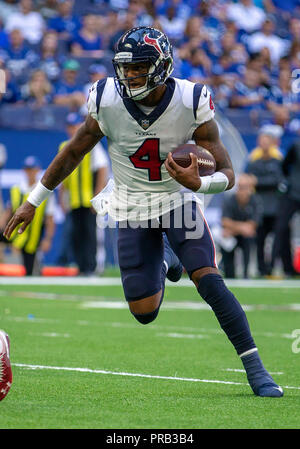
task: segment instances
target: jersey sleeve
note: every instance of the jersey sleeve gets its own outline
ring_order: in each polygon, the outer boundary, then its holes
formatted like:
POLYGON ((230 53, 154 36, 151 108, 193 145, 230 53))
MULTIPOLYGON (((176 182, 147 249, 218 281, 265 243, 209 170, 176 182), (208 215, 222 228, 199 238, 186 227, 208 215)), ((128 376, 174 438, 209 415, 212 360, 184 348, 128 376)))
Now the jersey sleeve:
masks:
POLYGON ((195 121, 198 126, 214 118, 215 114, 215 109, 211 94, 207 87, 203 85, 196 84, 194 89, 195 93, 194 109, 195 121), (197 89, 202 90, 197 94, 197 89))
POLYGON ((94 83, 89 90, 89 93, 87 102, 88 112, 94 119, 98 121, 97 104, 97 85, 98 81, 94 83))
POLYGON ((89 91, 88 101, 87 99, 88 113, 98 122, 101 132, 106 136, 106 129, 102 114, 103 110, 103 101, 101 102, 105 88, 107 84, 107 77, 98 81, 92 85, 89 91))
POLYGON ((191 122, 188 137, 189 140, 192 139, 194 132, 198 127, 214 118, 215 114, 215 109, 211 94, 207 86, 199 83, 194 84, 190 83, 188 85, 189 90, 188 91, 189 95, 186 97, 185 102, 186 106, 190 109, 191 113, 191 122))

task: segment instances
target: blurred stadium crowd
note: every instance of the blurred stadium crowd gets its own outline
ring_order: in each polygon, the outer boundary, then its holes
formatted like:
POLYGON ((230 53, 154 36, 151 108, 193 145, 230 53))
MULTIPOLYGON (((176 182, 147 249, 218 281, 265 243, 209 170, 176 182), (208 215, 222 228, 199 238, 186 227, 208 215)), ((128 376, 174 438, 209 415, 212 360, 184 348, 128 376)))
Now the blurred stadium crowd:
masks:
POLYGON ((0 94, 0 109, 6 105, 27 105, 36 109, 50 105, 63 106, 69 113, 86 114, 86 99, 92 82, 113 74, 111 60, 115 44, 124 31, 135 26, 148 25, 162 30, 168 35, 174 50, 174 69, 173 76, 207 84, 212 92, 217 109, 230 117, 230 110, 240 118, 246 110, 244 127, 249 125, 249 117, 255 117, 262 113, 267 113, 269 128, 263 127, 259 133, 256 147, 245 164, 246 175, 238 183, 237 192, 249 192, 239 201, 223 204, 223 214, 226 219, 222 235, 215 233, 222 252, 225 275, 234 277, 234 248, 241 246, 244 257, 244 277, 248 277, 249 251, 248 241, 258 238, 258 271, 261 276, 271 274, 277 256, 281 256, 286 275, 296 274, 292 261, 292 250, 281 254, 290 247, 289 221, 300 206, 300 189, 296 179, 300 176, 300 151, 297 143, 291 145, 284 155, 280 150, 280 139, 283 134, 300 135, 300 0, 126 0, 0 0, 0 68, 6 73, 6 92, 0 94), (259 213, 253 204, 244 216, 239 205, 254 195, 260 197, 263 210, 259 213), (264 247, 267 234, 277 232, 268 264, 264 260, 264 247), (290 207, 285 213, 286 221, 280 224, 276 218, 279 209, 287 208, 287 202, 290 207), (248 225, 237 229, 235 221, 248 221, 256 223, 253 229, 248 225), (293 187, 287 187, 291 163, 297 171, 292 174, 293 187), (291 205, 284 195, 292 196, 291 205), (277 196, 280 185, 281 197, 277 196))
POLYGON ((110 59, 116 42, 124 31, 134 26, 149 25, 162 29, 169 37, 173 45, 175 66, 174 76, 208 84, 213 91, 215 103, 221 108, 240 108, 250 110, 267 110, 272 113, 274 121, 284 127, 300 130, 300 111, 299 92, 292 92, 291 85, 293 79, 291 74, 300 67, 300 2, 296 0, 243 0, 236 2, 225 0, 88 0, 84 1, 68 0, 0 0, 0 67, 6 71, 7 91, 1 98, 0 103, 23 103, 39 105, 51 104, 66 105, 73 109, 79 109, 85 104, 87 87, 93 80, 111 73, 110 59), (78 58, 88 58, 83 65, 78 62, 78 58))

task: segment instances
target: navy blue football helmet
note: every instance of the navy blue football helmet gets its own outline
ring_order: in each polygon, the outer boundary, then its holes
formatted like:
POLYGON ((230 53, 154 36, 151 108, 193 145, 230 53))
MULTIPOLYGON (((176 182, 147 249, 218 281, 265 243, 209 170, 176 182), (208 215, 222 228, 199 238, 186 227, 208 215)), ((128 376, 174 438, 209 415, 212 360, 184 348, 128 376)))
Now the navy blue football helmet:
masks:
POLYGON ((144 98, 154 89, 159 85, 163 84, 173 71, 173 58, 171 45, 166 35, 162 32, 154 28, 142 26, 130 29, 119 40, 116 45, 113 63, 116 75, 115 82, 118 91, 122 98, 131 98, 135 100, 140 100, 144 98), (134 79, 142 77, 141 75, 134 77, 126 77, 124 71, 124 64, 136 63, 145 62, 149 63, 148 73, 145 76, 146 80, 144 86, 136 88, 131 87, 131 83, 134 79))

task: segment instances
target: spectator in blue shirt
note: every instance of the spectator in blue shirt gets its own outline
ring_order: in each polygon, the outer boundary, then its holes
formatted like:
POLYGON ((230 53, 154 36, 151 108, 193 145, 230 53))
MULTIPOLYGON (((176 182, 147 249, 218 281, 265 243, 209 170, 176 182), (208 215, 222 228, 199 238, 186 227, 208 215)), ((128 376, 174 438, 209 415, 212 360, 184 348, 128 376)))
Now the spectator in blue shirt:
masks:
POLYGON ((198 49, 202 49, 202 62, 200 62, 200 66, 205 66, 207 71, 208 64, 210 71, 211 59, 211 48, 213 44, 209 36, 205 31, 203 24, 202 18, 198 16, 191 16, 187 21, 183 37, 180 42, 177 43, 178 52, 177 56, 183 60, 182 66, 184 67, 186 64, 185 60, 190 60, 191 56, 191 52, 198 49))
POLYGON ((93 14, 86 14, 83 19, 83 25, 81 29, 76 33, 74 35, 71 41, 71 52, 74 56, 78 57, 87 56, 92 57, 99 58, 103 56, 101 35, 98 31, 99 28, 98 23, 97 16, 93 14))
POLYGON ((218 83, 224 83, 228 85, 233 88, 236 81, 240 79, 242 74, 243 68, 242 64, 237 64, 233 59, 230 53, 224 52, 219 59, 219 62, 212 67, 212 72, 215 77, 218 81, 218 83))
POLYGON ((79 63, 75 60, 69 60, 64 63, 63 70, 62 79, 56 84, 55 89, 54 102, 55 104, 68 107, 72 110, 78 110, 86 102, 86 98, 83 92, 83 86, 77 83, 77 79, 78 71, 80 67, 79 63))
POLYGON ((21 94, 22 100, 31 105, 35 107, 41 107, 46 105, 52 102, 53 94, 53 88, 46 76, 45 72, 39 69, 37 69, 32 73, 28 82, 23 86, 21 90, 21 94))
POLYGON ((260 74, 260 80, 261 84, 269 88, 271 84, 271 78, 272 74, 270 69, 269 58, 266 59, 266 55, 263 51, 259 53, 253 53, 249 55, 249 58, 247 64, 247 68, 251 69, 255 71, 260 74))
POLYGON ((181 68, 181 77, 189 80, 193 82, 205 84, 210 84, 211 63, 209 59, 201 48, 196 48, 191 50, 190 57, 188 60, 183 61, 181 68))
POLYGON ((288 108, 291 112, 300 110, 300 97, 299 93, 293 91, 291 84, 291 75, 289 70, 281 70, 279 74, 278 83, 270 88, 270 94, 268 103, 270 108, 275 107, 278 105, 279 107, 283 106, 288 108))
POLYGON ((24 42, 24 38, 20 30, 16 29, 9 34, 9 45, 7 49, 2 51, 0 49, 1 59, 5 61, 7 67, 10 71, 13 79, 19 83, 25 82, 27 78, 28 70, 33 68, 37 66, 39 58, 37 54, 27 46, 24 42))
POLYGON ((274 114, 274 118, 275 122, 285 128, 290 124, 292 118, 297 116, 300 112, 300 96, 299 92, 294 92, 291 86, 291 75, 289 70, 281 70, 279 76, 279 80, 278 85, 272 86, 270 90, 270 94, 268 98, 267 105, 268 109, 274 114))
POLYGON ((61 73, 61 67, 66 57, 59 51, 58 44, 58 33, 53 30, 48 30, 44 35, 40 47, 40 57, 39 68, 43 70, 46 74, 48 79, 52 82, 56 82, 59 78, 61 73))
POLYGON ((211 39, 215 42, 219 40, 224 32, 225 24, 215 16, 211 3, 213 2, 205 1, 200 1, 197 6, 197 12, 201 17, 203 21, 203 26, 205 30, 209 35, 211 39))
POLYGON ((223 109, 228 107, 232 93, 236 84, 242 76, 244 65, 236 64, 230 54, 231 53, 224 52, 217 62, 212 65, 211 86, 213 90, 214 94, 214 100, 217 105, 223 109))
POLYGON ((265 104, 265 100, 268 94, 268 90, 263 86, 261 84, 260 73, 258 73, 252 69, 247 68, 244 74, 243 80, 236 83, 235 89, 232 95, 230 105, 231 107, 240 108, 251 110, 261 110, 266 108, 265 104))
POLYGON ((240 42, 237 41, 237 38, 235 34, 231 31, 226 31, 223 35, 220 41, 221 43, 221 54, 225 52, 230 54, 231 57, 233 61, 234 62, 238 64, 245 64, 247 61, 248 57, 248 53, 244 44, 240 42))
POLYGON ((176 46, 176 43, 180 41, 183 32, 186 24, 186 20, 182 18, 177 16, 177 12, 175 6, 169 6, 166 11, 166 14, 158 17, 161 24, 163 30, 167 35, 171 43, 176 46))
POLYGON ((153 18, 154 14, 155 16, 155 11, 154 6, 150 0, 148 6, 146 1, 134 0, 129 0, 128 5, 127 12, 131 13, 132 14, 136 17, 136 25, 139 26, 152 26, 153 18))
POLYGON ((194 48, 199 48, 208 37, 209 36, 205 36, 203 30, 203 22, 201 16, 191 16, 187 21, 181 42, 178 45, 182 51, 186 49, 189 51, 194 48))
POLYGON ((73 0, 58 0, 57 8, 58 16, 53 18, 49 19, 48 24, 48 28, 56 30, 59 34, 59 39, 69 40, 73 34, 77 32, 81 28, 81 24, 80 20, 77 16, 73 14, 73 0))

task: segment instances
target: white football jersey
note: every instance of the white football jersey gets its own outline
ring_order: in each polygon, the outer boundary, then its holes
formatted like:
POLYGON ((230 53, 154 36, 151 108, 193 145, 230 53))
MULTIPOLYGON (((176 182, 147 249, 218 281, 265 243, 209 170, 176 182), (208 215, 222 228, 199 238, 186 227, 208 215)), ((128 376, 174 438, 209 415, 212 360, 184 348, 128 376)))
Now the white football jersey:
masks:
POLYGON ((135 221, 155 218, 182 204, 186 196, 182 191, 183 187, 170 176, 164 165, 167 154, 179 146, 190 141, 196 128, 214 117, 214 108, 210 93, 205 85, 197 84, 188 81, 169 77, 166 82, 167 89, 160 103, 148 114, 142 111, 132 99, 122 99, 118 93, 113 78, 109 77, 94 84, 90 90, 88 101, 88 112, 97 121, 102 132, 107 138, 109 152, 115 184, 109 207, 109 214, 117 221, 131 219, 135 221))

